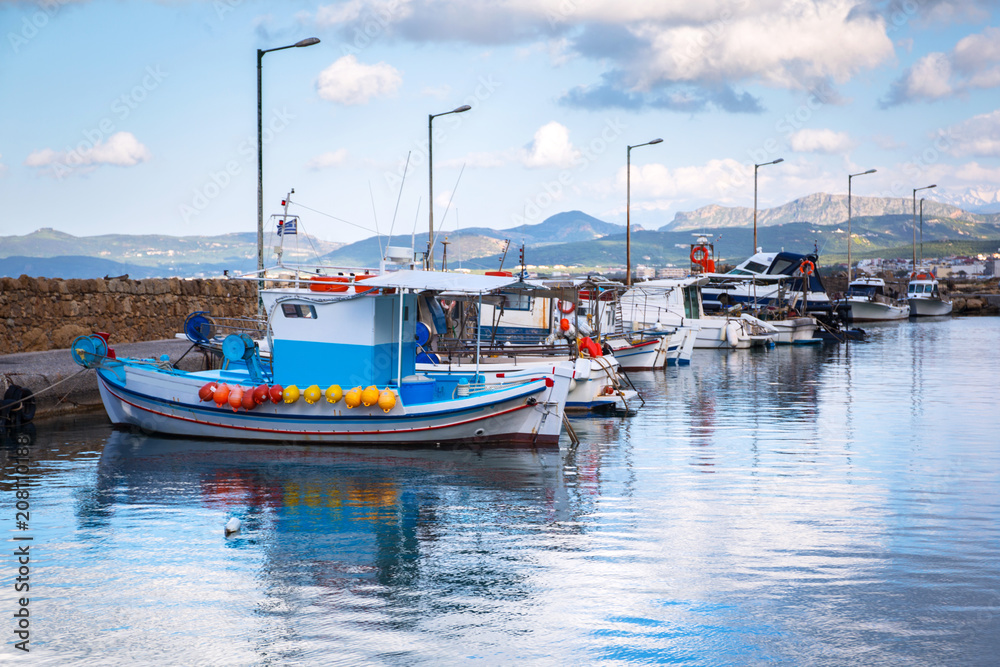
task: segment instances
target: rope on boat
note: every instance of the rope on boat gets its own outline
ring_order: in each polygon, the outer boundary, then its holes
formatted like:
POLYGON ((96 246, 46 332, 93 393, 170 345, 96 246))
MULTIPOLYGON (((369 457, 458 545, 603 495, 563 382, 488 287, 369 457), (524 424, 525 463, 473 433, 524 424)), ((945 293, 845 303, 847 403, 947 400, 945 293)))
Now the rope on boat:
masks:
MULTIPOLYGON (((49 386, 32 393, 30 395, 8 404, 8 408, 17 409, 13 407, 21 404, 26 401, 31 399, 36 396, 76 377, 92 369, 88 368, 84 368, 74 374, 56 382, 49 386)), ((11 378, 10 374, 4 374, 5 377, 10 384, 14 384, 11 378)), ((64 395, 57 404, 62 402, 69 394, 64 395)))

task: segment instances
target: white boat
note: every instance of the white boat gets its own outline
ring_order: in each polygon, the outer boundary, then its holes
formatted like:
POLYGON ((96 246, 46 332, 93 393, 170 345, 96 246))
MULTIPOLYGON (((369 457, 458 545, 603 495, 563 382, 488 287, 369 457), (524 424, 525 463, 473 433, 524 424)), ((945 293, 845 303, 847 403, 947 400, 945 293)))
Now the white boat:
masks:
POLYGON ((928 269, 921 269, 911 273, 907 290, 907 300, 911 317, 935 316, 945 316, 952 313, 952 303, 941 296, 938 281, 932 271, 928 269))
POLYGON ((501 278, 405 270, 368 278, 369 282, 334 293, 317 290, 315 281, 296 281, 293 287, 262 289, 270 352, 269 364, 261 360, 257 344, 247 334, 231 334, 221 346, 227 364, 220 370, 186 372, 149 359, 116 359, 103 338, 88 335, 74 341, 71 352, 77 363, 97 369, 99 390, 112 423, 135 426, 148 431, 182 436, 361 445, 454 445, 458 444, 552 446, 558 443, 572 372, 535 372, 497 385, 482 381, 480 376, 431 377, 417 374, 415 332, 418 292, 454 289, 482 295, 517 281, 501 278))
POLYGON ((845 294, 845 302, 850 310, 850 317, 853 322, 891 321, 905 319, 909 316, 910 309, 906 301, 897 299, 886 293, 885 281, 881 278, 869 277, 861 277, 851 281, 845 294))
POLYGON ((816 341, 814 335, 819 326, 815 318, 811 317, 793 317, 779 320, 767 320, 767 324, 771 325, 777 330, 778 334, 775 338, 776 344, 801 344, 816 341))
POLYGON ((684 328, 693 337, 689 349, 742 349, 765 344, 775 335, 758 319, 745 314, 735 315, 706 316, 702 307, 700 287, 709 280, 704 277, 691 277, 683 279, 664 279, 636 283, 620 298, 623 322, 632 323, 634 329, 649 328, 684 328))
MULTIPOLYGON (((615 351, 603 348, 590 338, 594 331, 591 324, 576 311, 577 290, 561 291, 558 299, 549 287, 536 282, 502 290, 467 307, 456 308, 452 303, 457 294, 447 293, 443 296, 449 314, 457 312, 466 320, 453 322, 453 330, 476 334, 481 343, 474 346, 472 341, 441 336, 432 341, 428 337, 430 352, 418 358, 418 369, 444 372, 465 371, 478 362, 481 373, 506 374, 510 368, 530 373, 532 368, 546 368, 558 362, 570 363, 573 368, 566 411, 634 413, 643 400, 622 372, 622 367, 615 351)), ((655 350, 640 349, 645 354, 655 354, 655 350)))

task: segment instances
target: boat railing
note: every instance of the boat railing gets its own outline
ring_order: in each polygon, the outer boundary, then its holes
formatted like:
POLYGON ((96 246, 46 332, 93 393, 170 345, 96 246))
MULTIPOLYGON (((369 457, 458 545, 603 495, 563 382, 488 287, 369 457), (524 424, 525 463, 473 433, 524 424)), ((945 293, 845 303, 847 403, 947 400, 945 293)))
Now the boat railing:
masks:
POLYGON ((571 355, 574 349, 567 341, 560 339, 551 344, 547 344, 536 341, 524 343, 515 343, 508 341, 478 341, 474 339, 437 339, 437 349, 433 351, 438 357, 451 360, 467 358, 475 360, 477 353, 483 357, 507 357, 516 362, 519 357, 547 357, 571 355))

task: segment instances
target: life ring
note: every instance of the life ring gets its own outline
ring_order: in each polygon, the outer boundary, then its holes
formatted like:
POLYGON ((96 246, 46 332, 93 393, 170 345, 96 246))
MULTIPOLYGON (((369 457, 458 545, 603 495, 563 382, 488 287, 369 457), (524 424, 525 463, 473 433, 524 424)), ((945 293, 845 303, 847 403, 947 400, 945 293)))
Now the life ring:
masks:
POLYGON ((569 314, 573 312, 576 306, 574 302, 560 300, 557 304, 557 309, 563 314, 569 314))
POLYGON ((815 271, 815 266, 813 262, 809 260, 804 260, 800 265, 799 269, 802 274, 807 275, 812 275, 815 271))
POLYGON ((708 256, 708 250, 705 246, 699 245, 692 248, 690 255, 691 263, 702 265, 708 256))

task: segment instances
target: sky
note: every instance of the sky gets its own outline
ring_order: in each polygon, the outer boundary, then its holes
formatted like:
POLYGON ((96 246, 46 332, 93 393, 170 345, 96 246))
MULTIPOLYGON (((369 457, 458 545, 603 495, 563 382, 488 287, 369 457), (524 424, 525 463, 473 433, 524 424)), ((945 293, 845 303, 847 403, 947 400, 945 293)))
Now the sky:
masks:
POLYGON ((1000 26, 995 2, 971 0, 701 0, 491 0, 364 0, 268 3, 251 0, 56 0, 37 2, 0 1, 0 120, 0 237, 49 227, 78 236, 118 233, 211 234, 257 230, 257 52, 316 37, 320 44, 266 53, 262 60, 264 217, 268 230, 291 188, 291 209, 307 232, 328 240, 349 242, 379 234, 428 231, 428 117, 470 104, 471 111, 435 117, 433 147, 434 224, 444 232, 476 226, 508 228, 572 209, 625 225, 628 197, 632 223, 653 230, 671 221, 676 213, 708 205, 753 206, 755 164, 784 160, 756 169, 759 207, 776 206, 815 192, 847 194, 848 174, 878 169, 853 180, 853 195, 911 197, 913 188, 938 185, 920 196, 968 206, 996 201, 1000 186, 1000 26))

